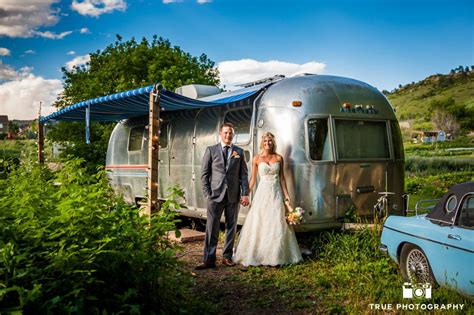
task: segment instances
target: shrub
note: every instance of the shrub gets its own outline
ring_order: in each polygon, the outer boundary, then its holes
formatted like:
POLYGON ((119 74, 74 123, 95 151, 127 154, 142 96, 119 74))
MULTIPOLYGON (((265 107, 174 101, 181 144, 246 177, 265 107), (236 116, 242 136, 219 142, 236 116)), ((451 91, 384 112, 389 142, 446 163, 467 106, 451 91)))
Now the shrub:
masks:
POLYGON ((474 171, 467 171, 465 172, 450 173, 444 174, 427 176, 419 177, 409 176, 405 178, 406 189, 405 191, 409 194, 415 194, 433 198, 440 198, 444 193, 448 191, 449 187, 456 184, 468 181, 472 181, 474 177, 474 171))
POLYGON ((185 295, 189 277, 181 270, 175 257, 176 248, 166 238, 167 231, 175 229, 175 218, 173 212, 163 210, 149 218, 139 215, 139 210, 126 204, 114 195, 108 184, 107 177, 103 169, 93 176, 88 175, 80 159, 66 162, 64 168, 55 172, 31 163, 25 163, 13 170, 7 180, 0 182, 0 223, 3 231, 0 238, 0 312, 18 310, 28 313, 172 313, 186 310, 185 295))
POLYGON ((455 159, 439 158, 431 157, 433 158, 415 157, 407 157, 405 164, 405 171, 412 173, 417 173, 418 175, 425 174, 439 174, 445 172, 453 172, 474 171, 474 159, 455 159))

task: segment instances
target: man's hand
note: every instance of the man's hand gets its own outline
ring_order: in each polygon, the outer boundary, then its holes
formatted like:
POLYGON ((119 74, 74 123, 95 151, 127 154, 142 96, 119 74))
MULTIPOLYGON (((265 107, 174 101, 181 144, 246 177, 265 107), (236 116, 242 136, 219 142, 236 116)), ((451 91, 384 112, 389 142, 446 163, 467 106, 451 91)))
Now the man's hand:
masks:
POLYGON ((249 197, 247 196, 242 196, 240 202, 241 205, 244 206, 248 206, 250 204, 249 199, 249 197))

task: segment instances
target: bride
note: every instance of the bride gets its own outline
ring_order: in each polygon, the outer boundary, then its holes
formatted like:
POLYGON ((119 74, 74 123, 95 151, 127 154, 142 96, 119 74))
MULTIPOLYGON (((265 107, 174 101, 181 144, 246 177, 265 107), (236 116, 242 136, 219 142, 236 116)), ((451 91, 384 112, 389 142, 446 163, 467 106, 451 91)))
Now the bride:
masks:
POLYGON ((273 133, 267 132, 262 137, 260 145, 261 153, 255 156, 252 163, 252 173, 249 186, 251 192, 256 183, 258 173, 260 180, 245 222, 241 230, 239 240, 234 258, 235 262, 245 266, 268 265, 272 266, 296 263, 302 260, 301 253, 294 232, 288 225, 286 221, 286 206, 290 207, 290 200, 283 171, 283 157, 276 153, 275 139, 273 133))

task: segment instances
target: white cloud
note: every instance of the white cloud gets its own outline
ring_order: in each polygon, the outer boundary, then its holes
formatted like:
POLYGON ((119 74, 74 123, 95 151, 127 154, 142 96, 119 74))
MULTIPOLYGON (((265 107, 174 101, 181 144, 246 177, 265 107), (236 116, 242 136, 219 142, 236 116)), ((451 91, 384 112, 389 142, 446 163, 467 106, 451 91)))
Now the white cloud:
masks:
POLYGON ((97 17, 105 13, 109 13, 115 11, 115 10, 124 11, 126 10, 127 6, 126 2, 123 0, 86 0, 82 1, 78 0, 73 0, 71 8, 76 11, 82 15, 87 15, 97 17))
POLYGON ((0 82, 4 81, 17 80, 23 78, 25 78, 30 75, 33 69, 32 67, 24 67, 22 68, 18 71, 14 69, 14 68, 7 64, 3 64, 0 60, 0 82))
POLYGON ((78 56, 76 57, 72 60, 66 63, 66 69, 68 69, 70 71, 74 69, 74 67, 77 67, 85 64, 90 61, 90 55, 87 54, 87 55, 78 56))
POLYGON ((38 31, 33 31, 33 34, 38 36, 50 39, 62 39, 68 35, 69 35, 73 32, 71 31, 67 31, 59 33, 60 34, 53 33, 49 31, 42 32, 38 31))
POLYGON ((19 76, 19 75, 15 69, 8 65, 1 63, 0 64, 0 83, 1 81, 10 80, 14 80, 20 77, 19 76))
POLYGON ((319 74, 323 72, 326 66, 324 63, 313 61, 302 64, 291 63, 273 60, 261 62, 251 59, 243 59, 239 60, 222 61, 218 63, 218 67, 222 85, 235 85, 250 82, 280 74, 287 76, 293 76, 298 74, 307 73, 319 74))
POLYGON ((55 25, 59 20, 58 15, 60 11, 57 9, 52 8, 52 5, 60 1, 58 0, 23 1, 5 0, 0 0, 0 36, 17 37, 26 38, 41 34, 35 34, 35 32, 39 27, 55 25))
POLYGON ((77 53, 74 51, 71 51, 67 52, 67 55, 74 55, 77 53))
POLYGON ((80 31, 81 34, 88 34, 89 33, 89 29, 87 28, 81 28, 80 31))
POLYGON ((10 51, 9 49, 0 47, 0 56, 8 56, 10 55, 10 51))
POLYGON ((162 0, 162 3, 165 4, 175 3, 184 2, 181 0, 162 0))
POLYGON ((197 0, 198 5, 199 4, 203 4, 210 3, 213 1, 211 0, 197 0))
POLYGON ((36 54, 36 51, 29 49, 31 50, 27 50, 23 53, 26 54, 36 54))
POLYGON ((60 80, 50 80, 35 76, 32 72, 34 68, 28 67, 24 67, 17 71, 10 66, 0 63, 0 113, 8 115, 10 119, 32 119, 37 117, 39 102, 43 101, 43 115, 50 114, 56 110, 51 106, 63 89, 62 84, 60 80))
POLYGON ((62 91, 62 85, 60 80, 50 80, 30 74, 26 77, 0 84, 0 113, 8 115, 10 119, 18 119, 27 120, 37 118, 38 114, 39 102, 43 102, 42 111, 43 116, 53 112, 57 109, 51 106, 62 91))

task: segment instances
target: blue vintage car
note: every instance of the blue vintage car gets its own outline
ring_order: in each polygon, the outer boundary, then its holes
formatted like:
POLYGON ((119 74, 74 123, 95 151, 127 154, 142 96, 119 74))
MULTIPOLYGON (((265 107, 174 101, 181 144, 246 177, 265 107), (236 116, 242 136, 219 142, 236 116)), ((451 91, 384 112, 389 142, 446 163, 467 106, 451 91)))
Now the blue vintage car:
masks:
POLYGON ((412 283, 429 283, 449 286, 468 295, 474 295, 474 182, 468 182, 453 186, 436 204, 430 213, 411 217, 391 216, 385 221, 382 233, 380 249, 388 254, 399 264, 402 276, 412 283))

